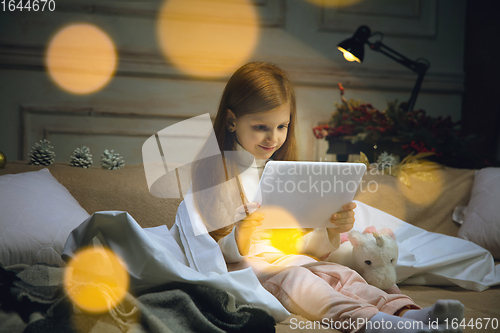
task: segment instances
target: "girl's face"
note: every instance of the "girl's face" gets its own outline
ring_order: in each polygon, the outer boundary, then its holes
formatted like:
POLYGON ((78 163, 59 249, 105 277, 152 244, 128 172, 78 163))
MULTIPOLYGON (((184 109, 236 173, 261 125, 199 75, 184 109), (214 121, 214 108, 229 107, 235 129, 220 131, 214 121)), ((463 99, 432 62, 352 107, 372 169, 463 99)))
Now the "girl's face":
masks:
POLYGON ((253 114, 247 114, 235 119, 234 115, 229 109, 228 116, 232 118, 231 122, 234 126, 236 137, 238 142, 242 147, 253 155, 256 159, 269 159, 283 144, 287 137, 288 127, 290 120, 290 105, 286 103, 270 111, 253 114))

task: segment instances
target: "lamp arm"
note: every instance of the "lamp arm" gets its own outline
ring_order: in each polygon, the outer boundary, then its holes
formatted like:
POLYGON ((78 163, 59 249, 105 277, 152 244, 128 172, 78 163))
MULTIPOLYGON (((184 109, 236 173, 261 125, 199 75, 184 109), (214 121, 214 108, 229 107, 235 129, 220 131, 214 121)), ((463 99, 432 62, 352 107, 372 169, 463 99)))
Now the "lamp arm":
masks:
POLYGON ((409 111, 412 111, 414 107, 423 79, 426 73, 426 67, 425 70, 418 73, 418 77, 416 82, 412 91, 412 93, 408 102, 407 109, 405 110, 409 111))
POLYGON ((425 63, 412 60, 403 55, 389 47, 384 44, 380 41, 374 43, 366 42, 372 50, 382 53, 392 59, 410 69, 418 74, 422 72, 426 72, 429 66, 425 63))
POLYGON ((399 63, 410 69, 419 75, 413 88, 412 93, 407 106, 407 111, 412 111, 414 106, 424 77, 429 67, 429 64, 424 62, 414 61, 408 58, 389 47, 384 44, 380 41, 374 43, 366 42, 372 50, 380 52, 399 63))

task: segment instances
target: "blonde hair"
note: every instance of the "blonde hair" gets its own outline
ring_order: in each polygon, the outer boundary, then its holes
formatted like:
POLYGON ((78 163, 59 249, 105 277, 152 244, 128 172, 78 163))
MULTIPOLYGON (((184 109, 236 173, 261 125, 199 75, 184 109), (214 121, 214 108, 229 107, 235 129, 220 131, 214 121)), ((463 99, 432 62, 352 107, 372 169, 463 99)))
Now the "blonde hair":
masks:
MULTIPOLYGON (((197 208, 205 223, 210 226, 210 221, 215 221, 221 218, 232 218, 236 208, 242 205, 245 199, 240 196, 241 192, 236 186, 229 186, 228 179, 237 178, 238 172, 236 165, 224 157, 224 151, 234 151, 236 147, 236 134, 228 130, 227 121, 228 109, 238 118, 244 115, 270 111, 285 104, 290 106, 290 122, 288 126, 287 137, 282 146, 272 155, 271 160, 297 160, 298 154, 295 135, 296 131, 296 102, 294 89, 285 72, 274 64, 263 62, 252 62, 241 67, 232 75, 225 87, 214 123, 214 129, 219 148, 223 155, 221 164, 220 159, 206 159, 193 163, 192 173, 194 201, 197 208), (228 184, 223 192, 219 191, 213 195, 195 195, 201 190, 205 190, 218 184, 228 184)), ((235 223, 209 233, 216 241, 230 233, 235 223)))

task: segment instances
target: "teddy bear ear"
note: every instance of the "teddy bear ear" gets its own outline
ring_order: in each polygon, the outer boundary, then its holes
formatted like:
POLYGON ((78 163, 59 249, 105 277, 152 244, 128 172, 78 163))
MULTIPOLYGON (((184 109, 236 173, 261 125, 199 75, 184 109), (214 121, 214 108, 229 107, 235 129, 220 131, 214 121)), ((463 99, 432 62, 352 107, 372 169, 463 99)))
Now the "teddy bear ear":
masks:
POLYGON ((349 232, 348 237, 350 241, 353 246, 354 247, 358 246, 362 241, 363 234, 357 231, 353 231, 355 230, 349 232))
POLYGON ((385 235, 389 236, 395 240, 396 240, 395 234, 394 233, 391 229, 385 228, 383 228, 379 233, 383 235, 385 235))
POLYGON ((374 226, 370 226, 366 228, 365 229, 363 232, 364 233, 372 233, 377 232, 376 228, 374 226))

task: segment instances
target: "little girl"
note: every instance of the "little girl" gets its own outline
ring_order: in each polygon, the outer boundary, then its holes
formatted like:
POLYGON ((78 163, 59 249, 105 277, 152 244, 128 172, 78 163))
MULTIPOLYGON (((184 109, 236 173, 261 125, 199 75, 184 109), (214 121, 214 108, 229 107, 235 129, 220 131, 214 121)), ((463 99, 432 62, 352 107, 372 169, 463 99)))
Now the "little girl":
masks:
MULTIPOLYGON (((259 238, 255 230, 266 217, 258 211, 248 214, 258 208, 258 204, 247 202, 258 180, 245 176, 245 168, 256 168, 260 177, 267 160, 296 160, 298 155, 295 134, 297 120, 295 94, 292 85, 284 72, 273 64, 257 62, 247 64, 236 71, 226 85, 214 124, 214 130, 220 150, 223 154, 222 163, 208 163, 206 159, 194 164, 192 169, 194 204, 209 230, 213 230, 210 234, 218 243, 230 271, 251 267, 263 286, 282 303, 287 310, 311 320, 335 321, 343 331, 362 332, 402 331, 409 332, 448 332, 445 327, 430 329, 429 322, 449 320, 463 317, 463 306, 459 301, 441 300, 429 308, 421 309, 408 296, 401 294, 389 294, 366 283, 363 278, 354 271, 338 264, 323 262, 304 255, 286 255, 259 238), (246 210, 247 216, 235 223, 225 223, 222 228, 213 228, 217 220, 233 217, 238 208, 246 210), (250 164, 229 158, 230 152, 248 152, 256 159, 250 164), (197 195, 213 185, 227 183, 209 195, 197 195)), ((326 253, 336 250, 340 243, 340 234, 353 228, 355 203, 349 203, 339 212, 332 212, 332 228, 314 230, 304 237, 305 245, 320 248, 326 253)))

